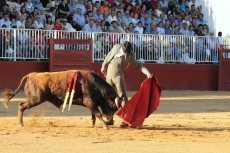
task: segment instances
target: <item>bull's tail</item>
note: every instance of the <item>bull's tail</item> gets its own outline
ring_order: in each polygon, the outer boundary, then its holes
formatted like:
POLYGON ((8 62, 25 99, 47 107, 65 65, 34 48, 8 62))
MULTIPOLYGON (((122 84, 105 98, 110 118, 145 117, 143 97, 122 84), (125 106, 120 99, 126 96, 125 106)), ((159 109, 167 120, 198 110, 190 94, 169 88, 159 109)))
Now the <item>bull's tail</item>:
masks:
POLYGON ((3 98, 4 96, 3 103, 6 109, 7 108, 8 110, 8 104, 11 99, 18 93, 22 84, 24 80, 24 79, 28 77, 28 75, 27 75, 22 78, 20 83, 17 89, 13 91, 14 90, 9 89, 5 89, 3 92, 3 98))

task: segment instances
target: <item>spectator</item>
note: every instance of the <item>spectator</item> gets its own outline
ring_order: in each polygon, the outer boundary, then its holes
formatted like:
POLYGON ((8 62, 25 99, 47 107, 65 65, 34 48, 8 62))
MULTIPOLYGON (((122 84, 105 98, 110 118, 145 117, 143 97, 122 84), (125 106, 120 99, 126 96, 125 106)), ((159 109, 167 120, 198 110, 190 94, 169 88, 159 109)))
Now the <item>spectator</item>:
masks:
POLYGON ((28 38, 28 34, 25 30, 24 31, 25 27, 21 26, 18 28, 22 31, 18 31, 17 36, 17 37, 19 41, 19 45, 20 43, 22 47, 22 51, 23 57, 27 57, 28 43, 29 42, 28 38))
POLYGON ((122 20, 123 22, 122 15, 122 14, 119 10, 116 14, 117 22, 120 27, 122 20))
POLYGON ((55 30, 63 30, 63 27, 61 23, 60 22, 60 18, 57 17, 55 20, 54 27, 55 30))
POLYGON ((108 6, 108 1, 106 0, 104 0, 104 3, 100 8, 102 14, 106 12, 110 12, 110 10, 108 6))
POLYGON ((71 0, 71 3, 67 4, 70 12, 70 14, 74 15, 75 11, 76 9, 77 11, 77 0, 71 0))
POLYGON ((37 7, 36 6, 30 14, 31 17, 34 22, 36 20, 36 16, 40 14, 37 7))
POLYGON ((135 13, 133 19, 132 17, 132 22, 134 26, 135 27, 136 27, 138 22, 139 22, 139 18, 137 13, 135 13))
POLYGON ((76 5, 77 10, 79 7, 82 11, 82 14, 85 15, 87 10, 86 10, 85 6, 83 2, 83 0, 78 0, 77 4, 76 5))
POLYGON ((67 0, 61 0, 61 2, 58 6, 57 11, 58 15, 56 16, 60 19, 65 18, 69 18, 67 19, 71 20, 70 17, 70 12, 67 4, 67 0))
POLYGON ((163 27, 163 23, 160 21, 158 24, 157 30, 157 34, 160 35, 164 35, 165 33, 165 31, 163 27))
POLYGON ((131 22, 126 30, 126 33, 134 33, 134 27, 132 23, 131 22))
POLYGON ((21 8, 21 7, 25 4, 20 1, 22 0, 16 0, 15 4, 15 8, 16 12, 20 12, 21 8))
POLYGON ((204 36, 203 32, 202 34, 203 26, 202 24, 199 24, 195 30, 194 29, 195 35, 200 36, 204 36))
POLYGON ((163 24, 163 26, 166 22, 166 20, 164 16, 163 15, 162 13, 160 16, 161 17, 157 19, 157 23, 162 22, 163 24))
POLYGON ((196 22, 197 25, 202 24, 202 25, 207 24, 207 21, 203 19, 203 14, 199 14, 199 17, 196 22))
POLYGON ((191 0, 188 4, 188 5, 191 10, 191 6, 194 5, 195 5, 195 8, 200 8, 201 10, 202 7, 198 1, 196 0, 191 0))
POLYGON ((124 15, 124 4, 122 3, 120 3, 116 9, 116 13, 119 12, 122 14, 120 15, 124 15))
POLYGON ((95 32, 96 30, 95 25, 95 21, 91 19, 89 23, 84 25, 82 31, 87 32, 95 32))
POLYGON ((133 8, 132 11, 133 9, 133 14, 137 14, 139 19, 140 16, 141 18, 142 11, 138 2, 137 2, 133 8))
POLYGON ((54 28, 54 26, 51 16, 47 16, 47 17, 44 27, 45 30, 53 30, 54 28))
POLYGON ((26 12, 30 14, 33 10, 34 8, 33 3, 32 5, 31 0, 27 0, 24 4, 24 6, 26 10, 26 12))
POLYGON ((125 26, 129 26, 130 23, 132 23, 132 18, 130 16, 129 11, 125 11, 125 15, 123 17, 123 21, 125 22, 125 26))
MULTIPOLYGON (((86 23, 89 23, 90 19, 94 19, 95 21, 94 15, 93 17, 93 12, 92 11, 88 11, 85 18, 86 19, 86 23)), ((102 19, 103 19, 103 18, 102 17, 102 19)))
POLYGON ((118 28, 121 33, 126 33, 125 29, 128 27, 125 26, 125 22, 123 21, 122 21, 120 26, 118 28))
POLYGON ((15 28, 16 27, 17 29, 16 20, 17 19, 13 18, 11 20, 11 25, 10 23, 11 28, 15 28))
POLYGON ((195 32, 193 30, 193 26, 191 24, 189 27, 189 36, 194 36, 195 34, 195 32))
POLYGON ((209 60, 215 60, 217 54, 217 50, 218 44, 217 39, 214 35, 214 32, 212 31, 211 30, 208 37, 206 37, 206 43, 207 47, 210 51, 211 55, 211 59, 209 60))
POLYGON ((93 11, 94 9, 94 12, 100 8, 100 2, 98 1, 96 1, 94 7, 93 11))
POLYGON ((108 17, 106 21, 108 21, 110 23, 113 21, 117 21, 117 19, 115 15, 115 10, 111 10, 111 13, 108 17))
POLYGON ((95 20, 103 20, 104 19, 102 14, 101 13, 101 9, 99 7, 94 14, 95 15, 93 15, 95 20))
POLYGON ((85 7, 87 11, 94 11, 94 6, 93 8, 92 2, 93 1, 89 0, 87 1, 87 5, 85 7))
POLYGON ((183 18, 182 23, 187 23, 187 27, 188 26, 190 25, 189 16, 187 15, 185 15, 184 20, 183 18))
POLYGON ((6 3, 7 5, 8 3, 9 9, 10 10, 8 11, 13 12, 14 8, 15 10, 16 4, 16 3, 12 1, 14 0, 7 0, 6 3))
POLYGON ((175 22, 174 20, 175 24, 175 25, 179 25, 177 26, 182 27, 182 16, 180 15, 179 14, 176 18, 175 22))
POLYGON ((80 8, 78 8, 76 12, 73 16, 73 27, 78 31, 82 30, 82 29, 86 22, 86 20, 83 14, 82 13, 82 9, 80 8))
POLYGON ((95 28, 95 32, 101 33, 102 31, 100 24, 101 26, 101 20, 96 20, 95 28))
POLYGON ((188 10, 189 8, 189 4, 188 6, 189 0, 182 0, 182 2, 180 6, 180 10, 183 12, 185 12, 187 6, 188 10))
POLYGON ((40 11, 41 21, 44 25, 46 21, 46 19, 45 8, 41 8, 40 11))
POLYGON ((180 5, 175 5, 175 9, 174 12, 176 16, 181 15, 183 15, 183 13, 180 9, 180 5))
POLYGON ((36 19, 34 22, 35 28, 38 29, 44 29, 44 25, 41 21, 41 17, 42 16, 38 15, 37 14, 36 19))
MULTIPOLYGON (((27 17, 25 24, 25 29, 31 29, 31 28, 35 29, 35 23, 34 25, 31 17, 27 17)), ((24 17, 24 16, 23 15, 23 17, 24 17)))
POLYGON ((56 9, 57 8, 53 7, 51 8, 50 9, 50 13, 48 13, 51 17, 52 18, 52 22, 55 22, 56 14, 56 9))
POLYGON ((175 25, 174 28, 174 33, 175 35, 179 35, 180 27, 177 25, 175 25))
POLYGON ((143 26, 141 21, 139 21, 137 25, 134 29, 134 33, 136 30, 136 34, 138 31, 139 34, 143 34, 144 31, 143 26))
POLYGON ((22 26, 25 28, 25 17, 24 16, 20 16, 20 20, 17 20, 16 23, 16 27, 19 28, 22 26))
POLYGON ((5 13, 4 16, 0 21, 0 26, 1 28, 4 24, 7 28, 11 28, 11 21, 9 19, 9 14, 7 13, 5 13))
POLYGON ((160 4, 163 11, 166 12, 168 9, 168 4, 167 0, 162 0, 158 2, 160 3, 158 4, 160 4))
POLYGON ((165 27, 163 27, 166 35, 170 35, 171 32, 170 23, 167 21, 164 26, 165 27))
MULTIPOLYGON (((52 8, 54 8, 56 5, 55 0, 49 0, 49 1, 46 6, 46 9, 49 10, 52 8)), ((54 20, 53 19, 53 21, 54 21, 54 20)))
POLYGON ((183 35, 185 36, 189 36, 190 31, 189 33, 187 22, 183 21, 185 22, 182 23, 183 25, 180 30, 179 32, 183 35))
POLYGON ((156 24, 155 23, 151 23, 150 26, 147 27, 145 31, 146 34, 157 34, 156 28, 156 24))
POLYGON ((101 20, 101 26, 102 32, 108 32, 107 26, 105 25, 105 21, 103 20, 101 20))
POLYGON ((33 4, 34 9, 35 7, 38 8, 39 12, 41 9, 42 7, 43 9, 43 4, 39 1, 41 0, 35 0, 35 2, 33 4))
POLYGON ((204 34, 206 37, 209 33, 209 28, 207 24, 205 24, 203 25, 202 34, 204 34))
POLYGON ((13 16, 13 15, 10 11, 9 6, 10 5, 6 4, 3 6, 3 10, 2 14, 4 17, 4 14, 8 14, 9 18, 12 18, 13 16))
POLYGON ((196 5, 191 5, 191 8, 190 13, 193 15, 191 16, 197 19, 198 17, 198 12, 195 6, 196 5))
MULTIPOLYGON (((140 20, 142 24, 144 29, 146 29, 149 25, 150 27, 150 20, 149 15, 146 11, 144 14, 140 19, 140 20)), ((139 33, 140 33, 140 32, 139 31, 139 33)), ((142 33, 143 35, 143 32, 142 33)))
POLYGON ((116 21, 112 21, 111 24, 110 28, 109 26, 109 31, 113 33, 120 33, 120 29, 119 29, 116 21))
POLYGON ((71 32, 74 31, 72 32, 76 31, 72 26, 70 23, 69 24, 67 19, 63 19, 62 23, 63 21, 63 30, 69 31, 71 32))
POLYGON ((28 14, 30 13, 26 12, 26 8, 23 6, 22 5, 20 12, 21 16, 25 16, 23 17, 26 18, 30 15, 28 14))

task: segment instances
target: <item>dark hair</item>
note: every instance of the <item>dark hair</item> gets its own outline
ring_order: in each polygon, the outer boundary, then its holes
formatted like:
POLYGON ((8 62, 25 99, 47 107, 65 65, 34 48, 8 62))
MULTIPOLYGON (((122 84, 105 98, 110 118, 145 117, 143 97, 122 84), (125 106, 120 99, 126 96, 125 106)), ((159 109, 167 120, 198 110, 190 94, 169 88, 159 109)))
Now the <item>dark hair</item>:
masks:
POLYGON ((220 36, 222 36, 222 32, 218 32, 218 36, 222 37, 220 36))
POLYGON ((127 41, 126 40, 122 46, 123 52, 129 54, 132 50, 132 46, 131 42, 127 41))
POLYGON ((4 24, 3 23, 2 28, 6 28, 8 27, 4 24))
POLYGON ((49 14, 46 18, 46 24, 52 25, 53 24, 52 19, 52 18, 49 14), (49 24, 48 21, 49 23, 48 19, 51 18, 51 22, 49 24))

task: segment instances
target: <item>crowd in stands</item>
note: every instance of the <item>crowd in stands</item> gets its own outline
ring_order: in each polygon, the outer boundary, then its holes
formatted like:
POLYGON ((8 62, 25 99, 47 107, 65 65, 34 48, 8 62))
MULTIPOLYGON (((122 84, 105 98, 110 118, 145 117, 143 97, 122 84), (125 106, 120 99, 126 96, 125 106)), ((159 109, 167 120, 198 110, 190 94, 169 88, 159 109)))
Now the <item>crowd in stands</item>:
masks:
POLYGON ((0 27, 5 28, 32 29, 57 30, 75 31, 96 32, 125 33, 145 34, 168 35, 199 36, 207 36, 214 33, 210 31, 207 21, 204 20, 204 15, 202 12, 202 7, 198 1, 199 0, 43 0, 45 1, 37 0, 1 0, 0 3, 0 27))
POLYGON ((131 33, 137 32, 140 34, 153 34, 178 35, 195 36, 193 35, 203 36, 209 34, 209 27, 207 23, 204 19, 204 15, 202 13, 202 7, 197 0, 103 0, 68 0, 49 0, 48 4, 39 0, 9 0, 4 2, 4 0, 1 3, 3 4, 0 12, 0 28, 4 25, 8 28, 19 28, 22 26, 26 29, 31 29, 29 28, 52 30, 50 29, 63 30, 67 30, 95 32, 131 33))

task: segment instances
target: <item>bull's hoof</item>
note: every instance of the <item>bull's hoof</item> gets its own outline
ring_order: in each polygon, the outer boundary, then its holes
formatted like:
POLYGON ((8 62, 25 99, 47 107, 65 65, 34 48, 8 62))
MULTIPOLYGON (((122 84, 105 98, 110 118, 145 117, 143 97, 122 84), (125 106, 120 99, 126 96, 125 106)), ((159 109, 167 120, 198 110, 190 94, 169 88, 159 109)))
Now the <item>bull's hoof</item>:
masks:
POLYGON ((24 127, 24 124, 20 122, 18 122, 18 123, 20 127, 24 127))
POLYGON ((91 119, 92 123, 92 126, 95 126, 96 120, 97 119, 93 118, 91 119))
POLYGON ((106 125, 114 125, 114 120, 108 120, 110 121, 106 121, 106 125))

